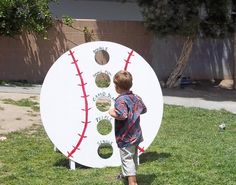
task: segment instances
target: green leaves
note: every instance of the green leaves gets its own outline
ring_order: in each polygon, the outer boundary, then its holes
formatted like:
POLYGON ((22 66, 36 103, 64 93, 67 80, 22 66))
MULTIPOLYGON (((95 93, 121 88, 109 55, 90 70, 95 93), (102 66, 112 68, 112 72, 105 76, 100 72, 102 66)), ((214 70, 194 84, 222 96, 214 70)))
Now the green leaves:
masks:
POLYGON ((2 35, 9 36, 13 36, 19 34, 20 34, 24 31, 31 32, 35 32, 39 34, 45 34, 48 27, 51 26, 52 22, 52 18, 51 14, 49 10, 48 3, 53 0, 39 0, 41 1, 33 0, 1 0, 0 3, 0 34, 2 35))
POLYGON ((154 31, 157 35, 165 35, 169 34, 176 35, 183 35, 187 36, 194 35, 217 37, 225 36, 227 34, 233 31, 233 24, 231 16, 231 0, 190 0, 192 1, 186 0, 138 0, 139 5, 142 9, 142 11, 147 28, 154 31))

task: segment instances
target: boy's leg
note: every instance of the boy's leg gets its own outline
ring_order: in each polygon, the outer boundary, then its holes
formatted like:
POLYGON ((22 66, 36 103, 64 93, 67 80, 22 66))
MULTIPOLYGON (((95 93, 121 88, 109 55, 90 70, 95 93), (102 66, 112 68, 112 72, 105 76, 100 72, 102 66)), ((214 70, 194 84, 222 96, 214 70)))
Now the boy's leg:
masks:
POLYGON ((136 176, 128 176, 128 181, 129 185, 137 185, 137 181, 136 176))
MULTIPOLYGON (((138 167, 138 151, 136 146, 135 149, 133 157, 134 162, 136 171, 137 171, 138 167)), ((128 176, 128 181, 129 185, 137 185, 137 180, 136 176, 128 176)))
POLYGON ((137 146, 136 148, 135 146, 135 152, 133 157, 135 165, 136 171, 137 171, 139 163, 138 152, 137 146))
POLYGON ((137 185, 136 175, 137 157, 136 155, 137 151, 136 146, 132 146, 128 147, 120 148, 120 153, 122 165, 122 173, 125 177, 129 177, 128 178, 129 185, 137 185))

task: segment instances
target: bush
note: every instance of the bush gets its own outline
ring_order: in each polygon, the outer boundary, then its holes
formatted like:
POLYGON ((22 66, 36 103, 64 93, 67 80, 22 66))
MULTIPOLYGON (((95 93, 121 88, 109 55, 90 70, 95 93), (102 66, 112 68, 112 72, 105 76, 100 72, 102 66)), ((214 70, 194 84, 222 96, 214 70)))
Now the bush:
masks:
POLYGON ((39 33, 40 34, 45 34, 48 27, 52 25, 52 16, 48 6, 49 2, 54 1, 56 0, 43 0, 37 1, 39 0, 1 0, 0 3, 0 35, 9 36, 13 36, 19 34, 21 34, 23 31, 39 33))

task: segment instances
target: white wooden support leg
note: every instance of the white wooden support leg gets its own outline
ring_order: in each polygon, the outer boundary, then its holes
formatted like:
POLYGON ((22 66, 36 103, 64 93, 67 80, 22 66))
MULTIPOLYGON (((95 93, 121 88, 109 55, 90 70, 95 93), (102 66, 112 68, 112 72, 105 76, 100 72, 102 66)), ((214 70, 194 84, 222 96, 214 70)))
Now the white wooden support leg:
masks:
POLYGON ((54 146, 54 151, 57 152, 57 149, 55 145, 54 146))
POLYGON ((69 165, 71 170, 75 170, 75 162, 69 159, 69 165))

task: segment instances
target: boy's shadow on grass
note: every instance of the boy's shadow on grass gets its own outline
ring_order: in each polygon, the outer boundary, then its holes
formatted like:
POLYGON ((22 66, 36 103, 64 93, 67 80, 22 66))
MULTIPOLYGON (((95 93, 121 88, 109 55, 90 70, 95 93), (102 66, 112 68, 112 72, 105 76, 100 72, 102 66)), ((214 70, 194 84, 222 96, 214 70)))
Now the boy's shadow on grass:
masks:
POLYGON ((171 154, 169 153, 163 153, 151 152, 147 152, 145 153, 144 153, 141 155, 139 161, 140 159, 140 163, 142 163, 154 161, 161 159, 163 159, 171 157, 171 154))
MULTIPOLYGON (((140 163, 150 162, 171 157, 171 154, 169 153, 165 153, 149 152, 145 152, 147 153, 143 153, 140 157, 140 163)), ((63 167, 70 169, 69 161, 70 160, 66 158, 62 158, 58 160, 54 163, 54 166, 63 167)), ((84 169, 88 169, 89 167, 84 166, 77 163, 75 163, 76 167, 75 165, 76 168, 84 169)))
POLYGON ((137 180, 139 185, 148 185, 153 184, 151 183, 155 180, 156 176, 155 174, 145 174, 147 175, 142 174, 138 174, 137 176, 137 180))
MULTIPOLYGON (((139 185, 148 185, 152 184, 156 177, 156 175, 154 174, 145 174, 147 175, 142 174, 138 174, 137 176, 137 180, 139 185)), ((128 180, 126 179, 127 180, 123 180, 123 184, 126 185, 128 185, 128 180)))

